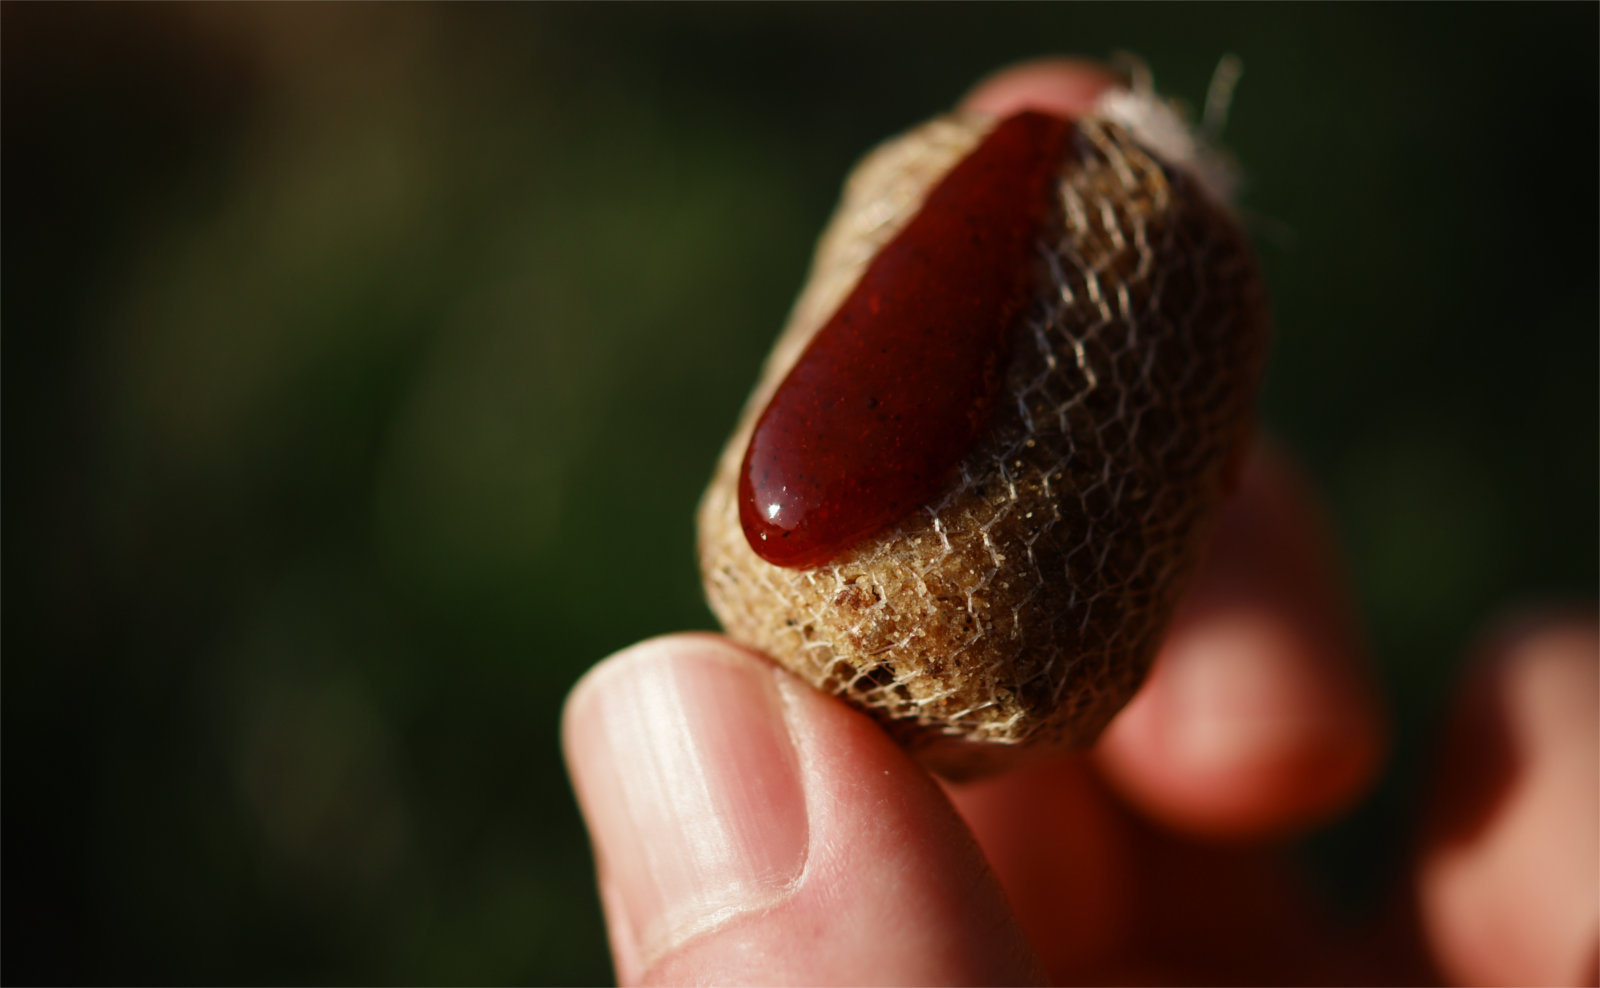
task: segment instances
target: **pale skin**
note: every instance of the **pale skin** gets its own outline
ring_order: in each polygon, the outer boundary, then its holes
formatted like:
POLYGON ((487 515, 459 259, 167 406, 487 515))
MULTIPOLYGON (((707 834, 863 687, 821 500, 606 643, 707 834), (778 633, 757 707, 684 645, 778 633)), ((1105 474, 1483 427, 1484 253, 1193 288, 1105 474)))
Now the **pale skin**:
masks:
MULTIPOLYGON (((955 787, 930 778, 867 717, 801 684, 762 657, 712 634, 657 637, 602 661, 572 692, 562 727, 568 764, 594 843, 616 970, 621 983, 968 984, 1099 983, 1331 983, 1594 984, 1600 973, 1600 662, 1600 632, 1592 615, 1550 612, 1497 623, 1472 658, 1436 759, 1426 813, 1384 914, 1354 928, 1331 921, 1285 853, 1283 840, 1352 808, 1381 769, 1387 727, 1315 498, 1283 454, 1263 446, 1254 453, 1147 682, 1090 753, 1063 754, 992 780, 955 787)), ((1019 65, 980 83, 964 104, 999 114, 1029 105, 1077 116, 1114 80, 1088 63, 1054 60, 1019 65)))

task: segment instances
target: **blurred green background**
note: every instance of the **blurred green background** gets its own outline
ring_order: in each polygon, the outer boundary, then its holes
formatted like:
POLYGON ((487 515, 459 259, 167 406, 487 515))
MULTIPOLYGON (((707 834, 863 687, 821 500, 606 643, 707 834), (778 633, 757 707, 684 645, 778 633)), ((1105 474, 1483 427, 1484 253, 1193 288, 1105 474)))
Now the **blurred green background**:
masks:
POLYGON ((703 481, 785 312, 846 169, 870 144, 950 104, 974 79, 1012 60, 1051 51, 1142 53, 1166 90, 1197 104, 1219 55, 1236 52, 1247 67, 1229 123, 1280 326, 1263 406, 1268 427, 1299 453, 1326 495, 1398 721, 1395 766, 1369 803, 1302 849, 1351 911, 1364 909, 1390 881, 1425 771, 1428 737, 1474 628, 1505 605, 1556 597, 1593 601, 1597 563, 1597 8, 1565 6, 102 6, 5 4, 3 20, 4 886, 6 981, 592 983, 611 978, 585 840, 560 763, 556 729, 563 693, 589 663, 644 635, 711 624, 695 578, 691 517, 703 481))

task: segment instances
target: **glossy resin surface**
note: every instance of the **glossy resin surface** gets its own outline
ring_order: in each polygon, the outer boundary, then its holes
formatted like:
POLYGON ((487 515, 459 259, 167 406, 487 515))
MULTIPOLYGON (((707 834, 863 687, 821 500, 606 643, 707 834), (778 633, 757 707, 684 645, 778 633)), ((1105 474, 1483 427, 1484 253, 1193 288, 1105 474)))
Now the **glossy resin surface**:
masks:
POLYGON ((754 428, 744 460, 739 493, 741 524, 753 550, 766 561, 786 567, 814 567, 900 519, 930 499, 986 428, 1004 376, 1015 321, 1032 299, 1041 244, 1057 210, 1053 194, 1074 126, 1046 113, 1025 110, 1001 121, 931 189, 919 211, 873 260, 833 317, 821 328, 777 390, 754 428))

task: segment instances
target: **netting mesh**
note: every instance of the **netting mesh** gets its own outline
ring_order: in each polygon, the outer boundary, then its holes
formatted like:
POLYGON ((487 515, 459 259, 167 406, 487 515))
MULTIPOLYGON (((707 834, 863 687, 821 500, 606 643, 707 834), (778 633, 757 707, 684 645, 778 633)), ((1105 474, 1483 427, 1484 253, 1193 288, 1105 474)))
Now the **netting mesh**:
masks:
POLYGON ((874 253, 914 214, 923 192, 991 126, 989 120, 947 116, 883 147, 860 166, 818 251, 812 276, 720 462, 700 509, 701 570, 711 606, 731 636, 767 653, 813 684, 872 713, 931 767, 955 777, 994 769, 1036 745, 1089 745, 1141 682, 1208 531, 1230 457, 1238 455, 1247 434, 1265 340, 1264 304, 1252 256, 1234 221, 1185 173, 1154 160, 1114 123, 1082 119, 1060 181, 1060 223, 1039 249, 1037 302, 1017 325, 1005 391, 988 435, 966 455, 948 489, 921 510, 816 569, 774 567, 753 554, 741 530, 736 502, 738 471, 753 421, 811 336, 830 316, 874 253))

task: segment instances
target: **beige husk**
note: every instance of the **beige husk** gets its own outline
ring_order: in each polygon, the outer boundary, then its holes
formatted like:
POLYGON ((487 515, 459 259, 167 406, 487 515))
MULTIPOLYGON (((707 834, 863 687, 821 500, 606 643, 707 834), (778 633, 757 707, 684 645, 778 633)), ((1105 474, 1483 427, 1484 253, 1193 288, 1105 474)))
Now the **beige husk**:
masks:
POLYGON ((755 555, 742 532, 737 505, 738 472, 754 420, 813 335, 844 299, 870 259, 914 214, 927 190, 989 130, 990 117, 940 117, 879 148, 857 168, 817 252, 810 277, 721 458, 699 509, 701 571, 710 604, 730 636, 768 654, 810 683, 871 713, 930 768, 955 778, 995 771, 1045 747, 1089 745, 1140 684, 1222 497, 1226 466, 1246 441, 1266 338, 1264 304, 1253 257, 1233 218, 1186 172, 1155 161, 1117 123, 1082 119, 1061 173, 1059 222, 1040 243, 1036 303, 1017 321, 1005 391, 989 432, 966 456, 945 490, 909 517, 814 569, 777 568, 755 555))

